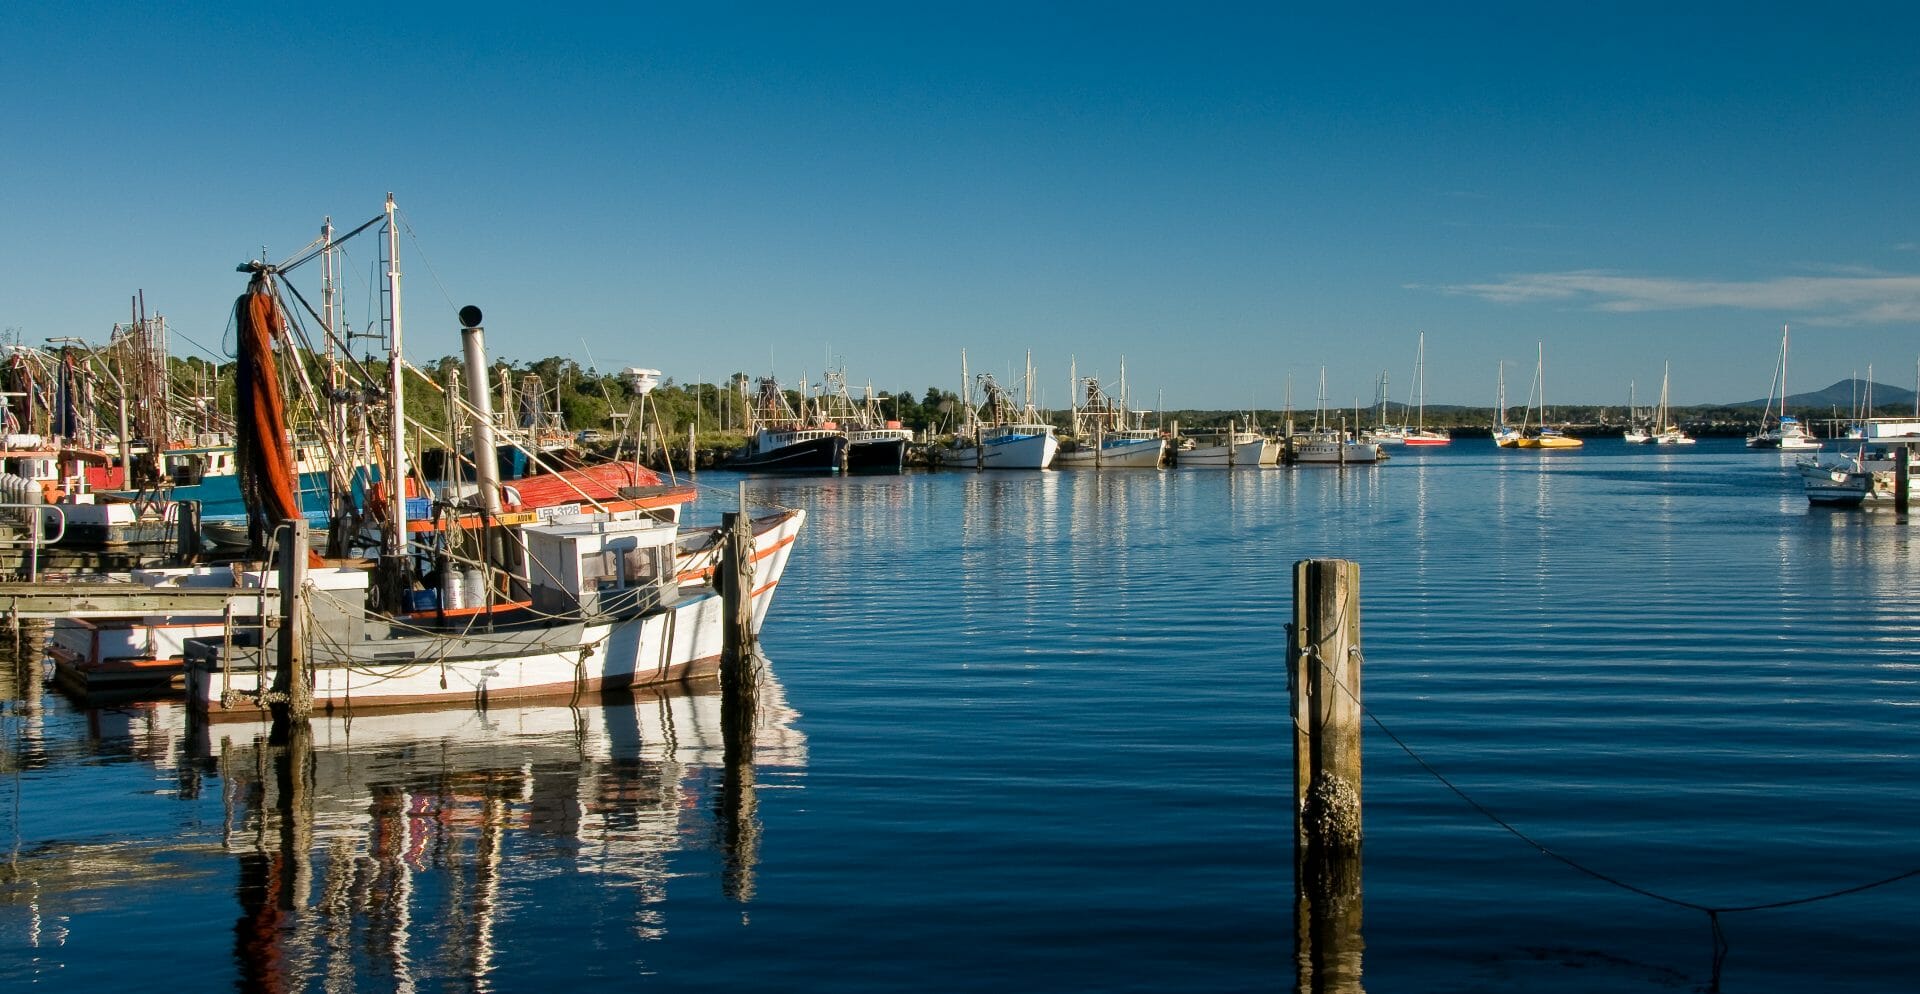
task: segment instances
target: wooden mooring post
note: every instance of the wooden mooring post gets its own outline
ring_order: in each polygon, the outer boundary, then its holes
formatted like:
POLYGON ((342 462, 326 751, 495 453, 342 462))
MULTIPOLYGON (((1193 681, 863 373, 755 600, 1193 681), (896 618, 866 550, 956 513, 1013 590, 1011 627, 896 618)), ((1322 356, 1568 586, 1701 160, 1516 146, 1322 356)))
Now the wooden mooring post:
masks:
POLYGON ((1297 991, 1307 992, 1359 992, 1362 948, 1361 851, 1361 720, 1360 576, 1358 563, 1333 558, 1297 561, 1294 572, 1294 618, 1289 628, 1288 671, 1294 734, 1294 774, 1297 991))
POLYGON ((740 510, 723 514, 719 561, 716 566, 720 581, 723 613, 723 640, 719 674, 722 687, 723 721, 738 706, 751 708, 755 690, 752 589, 753 573, 752 526, 747 508, 745 485, 743 481, 740 485, 740 510))
POLYGON ((1913 450, 1904 444, 1896 449, 1894 461, 1894 508, 1897 515, 1904 516, 1908 514, 1910 494, 1910 468, 1909 464, 1913 450))
POLYGON ((305 590, 309 546, 306 521, 296 518, 283 522, 277 530, 281 615, 277 646, 277 660, 269 706, 273 726, 272 737, 276 744, 285 741, 291 722, 308 719, 312 708, 312 686, 306 664, 306 629, 305 590))

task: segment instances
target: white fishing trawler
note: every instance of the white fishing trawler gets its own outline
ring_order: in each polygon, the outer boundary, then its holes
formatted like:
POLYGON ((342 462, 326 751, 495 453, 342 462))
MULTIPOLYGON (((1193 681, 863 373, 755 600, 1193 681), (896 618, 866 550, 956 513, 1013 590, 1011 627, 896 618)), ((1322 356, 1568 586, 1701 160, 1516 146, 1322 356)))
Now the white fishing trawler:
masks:
POLYGON ((1920 467, 1920 419, 1899 418, 1895 419, 1866 419, 1860 423, 1861 435, 1851 450, 1820 454, 1795 461, 1809 504, 1818 506, 1849 507, 1891 505, 1896 499, 1898 462, 1907 460, 1909 473, 1920 467))
MULTIPOLYGON (((950 444, 935 444, 928 449, 932 460, 938 465, 964 468, 1034 470, 1050 468, 1061 445, 1054 425, 1041 421, 1032 399, 1032 364, 1029 352, 1024 385, 1025 401, 1016 405, 1010 393, 988 373, 980 373, 978 385, 984 398, 977 409, 969 400, 963 401, 962 421, 950 444)), ((965 356, 963 352, 963 382, 966 377, 965 356)))
POLYGON ((1078 378, 1077 369, 1071 377, 1074 395, 1084 389, 1084 400, 1071 411, 1073 438, 1070 444, 1061 444, 1052 464, 1060 468, 1158 468, 1167 461, 1168 440, 1159 429, 1144 426, 1145 411, 1132 411, 1126 384, 1125 363, 1122 359, 1118 397, 1108 394, 1097 377, 1078 378))
MULTIPOLYGON (((476 511, 484 521, 479 533, 433 530, 415 533, 413 499, 385 499, 376 512, 382 555, 371 569, 308 564, 303 531, 292 524, 275 533, 294 543, 276 558, 292 600, 282 604, 263 581, 251 622, 230 607, 220 637, 191 640, 184 647, 189 706, 208 715, 257 712, 276 701, 270 682, 295 651, 317 711, 459 703, 627 688, 676 681, 717 671, 724 631, 723 598, 711 583, 682 581, 677 544, 679 525, 638 507, 623 511, 561 508, 509 518, 505 514, 493 440, 487 365, 478 308, 460 311, 470 397, 461 407, 473 433, 476 511), (450 611, 447 600, 455 588, 472 604, 450 611)), ((250 286, 235 305, 242 408, 241 429, 258 433, 243 440, 240 473, 260 502, 253 512, 268 522, 299 522, 274 353, 293 339, 278 285, 285 267, 252 264, 250 286)), ((410 480, 401 374, 398 263, 388 265, 387 317, 392 354, 386 410, 394 413, 384 465, 393 479, 410 480)), ((786 540, 759 562, 745 591, 756 618, 763 618, 793 545, 786 540)), ((398 256, 398 228, 391 196, 386 207, 387 260, 398 256)), ((789 510, 786 520, 796 535, 805 514, 789 510)))

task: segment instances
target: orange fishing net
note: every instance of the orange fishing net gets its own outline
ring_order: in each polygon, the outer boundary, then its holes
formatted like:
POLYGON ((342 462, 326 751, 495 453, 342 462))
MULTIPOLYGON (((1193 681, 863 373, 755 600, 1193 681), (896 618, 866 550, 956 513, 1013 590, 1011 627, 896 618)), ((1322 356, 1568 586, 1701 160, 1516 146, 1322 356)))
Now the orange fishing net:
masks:
POLYGON ((283 322, 277 302, 263 274, 255 274, 248 290, 235 303, 238 347, 236 394, 237 421, 236 458, 239 485, 249 510, 250 524, 262 533, 303 514, 298 499, 298 478, 288 428, 287 410, 273 353, 273 339, 283 322))

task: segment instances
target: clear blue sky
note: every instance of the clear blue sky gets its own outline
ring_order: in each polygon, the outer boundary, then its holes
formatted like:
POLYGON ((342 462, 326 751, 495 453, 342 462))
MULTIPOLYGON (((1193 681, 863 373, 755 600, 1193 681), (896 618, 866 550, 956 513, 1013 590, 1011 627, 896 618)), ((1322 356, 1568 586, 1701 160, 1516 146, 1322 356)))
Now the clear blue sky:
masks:
MULTIPOLYGON (((1423 329, 1430 403, 1490 404, 1499 360, 1522 396, 1543 339, 1552 402, 1624 403, 1629 379, 1650 397, 1669 358, 1676 403, 1743 401, 1766 393, 1783 322, 1794 325, 1791 386, 1811 390, 1874 364, 1877 380, 1911 388, 1920 351, 1920 16, 1904 5, 1632 7, 1531 4, 1461 13, 1431 4, 1334 14, 1275 11, 1280 5, 797 5, 467 6, 23 4, 0 7, 5 238, 0 238, 0 324, 31 342, 63 334, 103 339, 138 288, 180 335, 219 350, 242 260, 292 255, 330 214, 343 229, 375 215, 391 189, 414 234, 402 245, 410 358, 454 353, 458 304, 482 305, 496 355, 659 367, 678 380, 717 380, 734 371, 816 377, 829 359, 884 390, 957 386, 962 347, 976 370, 1016 370, 1031 347, 1047 404, 1065 407, 1070 356, 1084 373, 1113 377, 1124 354, 1137 397, 1175 407, 1278 407, 1289 375, 1297 406, 1310 407, 1322 364, 1335 405, 1368 399, 1383 368, 1403 400, 1423 329)), ((367 322, 372 241, 350 244, 349 315, 367 322)))

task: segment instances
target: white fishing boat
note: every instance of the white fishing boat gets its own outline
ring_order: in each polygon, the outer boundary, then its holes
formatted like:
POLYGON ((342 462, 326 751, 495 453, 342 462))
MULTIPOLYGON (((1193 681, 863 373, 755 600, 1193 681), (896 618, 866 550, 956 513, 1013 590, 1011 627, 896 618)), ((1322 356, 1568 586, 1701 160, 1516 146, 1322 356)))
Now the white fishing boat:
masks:
POLYGON ((1218 431, 1189 433, 1184 436, 1193 442, 1192 447, 1182 449, 1178 454, 1178 465, 1185 467, 1205 467, 1222 468, 1246 466, 1258 467, 1264 463, 1268 440, 1260 431, 1232 427, 1218 431))
POLYGON ((1281 464, 1285 442, 1282 437, 1262 430, 1263 442, 1258 465, 1264 467, 1274 467, 1281 464))
MULTIPOLYGON (((963 421, 951 442, 932 446, 929 451, 937 465, 966 468, 1031 470, 1046 469, 1052 464, 1061 445, 1055 427, 1041 420, 1032 401, 1032 365, 1029 353, 1025 382, 1026 398, 1024 403, 1016 404, 1007 390, 999 385, 989 373, 980 374, 978 384, 984 399, 977 409, 969 402, 963 403, 963 421)), ((965 373, 965 358, 963 352, 963 380, 965 373)))
POLYGON ((1788 327, 1783 325, 1782 341, 1773 380, 1758 430, 1745 441, 1749 448, 1805 451, 1819 449, 1822 443, 1795 417, 1785 413, 1788 391, 1787 385, 1788 327))
POLYGON ((1070 389, 1076 400, 1084 390, 1084 403, 1077 403, 1071 414, 1073 438, 1061 443, 1052 463, 1057 468, 1158 468, 1166 462, 1169 448, 1167 439, 1159 429, 1144 426, 1145 411, 1131 410, 1126 383, 1125 364, 1122 359, 1118 397, 1109 394, 1096 377, 1078 378, 1077 369, 1072 371, 1070 389))
POLYGON ((1334 427, 1328 421, 1325 404, 1325 372, 1323 367, 1320 372, 1319 401, 1314 428, 1307 432, 1295 435, 1291 441, 1290 461, 1297 464, 1370 464, 1380 461, 1382 451, 1376 444, 1354 438, 1343 427, 1334 427))
MULTIPOLYGON (((250 622, 230 605, 222 635, 184 645, 189 707, 210 716, 258 712, 277 702, 273 677, 304 679, 316 710, 325 712, 462 703, 483 707, 491 700, 616 690, 678 681, 716 672, 727 625, 724 595, 708 584, 682 582, 677 554, 678 524, 637 508, 622 512, 554 507, 507 517, 494 451, 487 364, 478 308, 460 309, 469 396, 458 408, 472 435, 476 498, 483 528, 416 531, 414 500, 397 489, 371 513, 378 522, 382 555, 370 570, 331 566, 326 585, 315 581, 293 492, 292 456, 284 428, 286 404, 276 371, 276 346, 291 349, 279 281, 285 268, 256 262, 247 292, 237 301, 235 329, 242 395, 242 476, 257 518, 281 523, 276 569, 292 601, 263 584, 250 622)), ((409 467, 399 317, 398 225, 390 196, 385 219, 390 348, 385 463, 391 481, 418 479, 409 467)), ((734 592, 755 617, 765 612, 758 595, 776 590, 792 547, 786 542, 752 570, 749 588, 734 592)))
POLYGON ((1165 436, 1157 429, 1144 428, 1107 430, 1096 428, 1089 435, 1081 436, 1073 448, 1062 447, 1057 451, 1052 464, 1055 468, 1155 468, 1164 465, 1168 448, 1165 436))
MULTIPOLYGON (((232 620, 222 615, 150 614, 56 620, 48 648, 57 682, 75 694, 153 696, 185 688, 185 644, 190 640, 222 637, 232 620)), ((799 536, 805 515, 797 511, 782 511, 753 518, 752 562, 756 581, 752 596, 752 628, 757 634, 764 623, 791 547, 799 536)), ((237 619, 257 618, 262 577, 260 569, 231 565, 131 570, 127 581, 157 587, 257 591, 253 596, 235 601, 237 619)), ((477 570, 449 571, 407 620, 427 627, 481 619, 491 610, 477 570)), ((715 528, 680 528, 676 541, 675 568, 677 584, 691 596, 710 586, 720 559, 719 531, 715 528)), ((366 580, 355 571, 323 570, 309 573, 316 588, 365 592, 366 580)), ((676 520, 678 505, 611 502, 619 514, 642 510, 655 519, 676 520)), ((501 611, 532 607, 529 601, 493 605, 501 611)), ((524 588, 531 580, 523 573, 513 579, 524 588)))
MULTIPOLYGON (((676 527, 648 519, 609 520, 605 515, 582 515, 554 523, 522 527, 532 574, 532 607, 435 627, 367 617, 364 603, 368 572, 341 571, 326 590, 312 590, 310 640, 304 648, 316 711, 463 703, 482 707, 494 700, 594 692, 676 682, 717 672, 723 640, 723 599, 710 587, 684 588, 673 573, 676 527)), ((278 662, 275 645, 262 646, 258 628, 240 626, 221 639, 197 639, 186 643, 186 689, 190 706, 209 715, 259 712, 278 662)), ((753 578, 757 588, 777 586, 787 558, 783 549, 753 578)))
POLYGON ((1823 453, 1795 461, 1809 504, 1821 506, 1868 506, 1891 505, 1895 499, 1897 460, 1907 458, 1910 476, 1920 469, 1920 419, 1868 419, 1860 424, 1862 438, 1851 451, 1823 453))
POLYGON ((1300 464, 1370 464, 1378 462, 1381 457, 1380 449, 1372 443, 1354 439, 1342 429, 1319 427, 1293 437, 1291 461, 1300 464))

